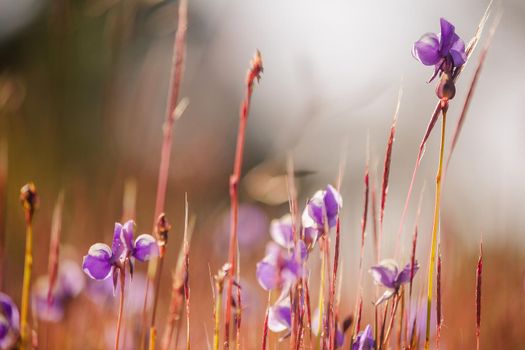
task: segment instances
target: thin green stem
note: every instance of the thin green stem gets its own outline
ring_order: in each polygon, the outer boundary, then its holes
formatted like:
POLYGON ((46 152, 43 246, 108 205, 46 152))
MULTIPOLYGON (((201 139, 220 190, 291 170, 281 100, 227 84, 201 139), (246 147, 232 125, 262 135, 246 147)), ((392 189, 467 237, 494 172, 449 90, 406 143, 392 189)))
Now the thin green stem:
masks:
POLYGON ((440 217, 441 189, 443 161, 445 138, 447 105, 442 108, 442 119, 441 138, 439 159, 439 163, 436 178, 436 185, 435 202, 431 249, 428 276, 427 314, 426 327, 425 350, 428 350, 430 346, 430 329, 431 307, 433 284, 433 275, 435 267, 435 263, 437 239, 439 229, 440 217))

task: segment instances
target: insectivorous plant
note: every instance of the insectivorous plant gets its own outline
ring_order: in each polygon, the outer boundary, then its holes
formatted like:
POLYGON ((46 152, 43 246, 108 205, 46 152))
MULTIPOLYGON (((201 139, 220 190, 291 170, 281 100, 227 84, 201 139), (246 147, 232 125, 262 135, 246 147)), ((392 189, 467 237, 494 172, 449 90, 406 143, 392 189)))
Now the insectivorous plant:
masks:
POLYGON ((415 263, 413 267, 411 263, 409 263, 400 271, 397 264, 394 260, 386 259, 381 261, 379 265, 372 266, 370 269, 372 276, 376 283, 388 288, 375 304, 378 305, 395 295, 403 284, 409 283, 419 268, 417 261, 415 263))
POLYGON ((116 336, 116 349, 119 349, 119 337, 124 301, 124 290, 126 266, 129 265, 129 271, 132 276, 133 272, 133 260, 135 259, 144 262, 159 254, 159 247, 154 237, 148 234, 144 234, 140 235, 133 241, 135 224, 133 220, 129 220, 123 225, 117 222, 115 226, 113 238, 112 247, 102 243, 96 243, 90 247, 88 253, 83 260, 83 270, 90 278, 98 280, 104 280, 112 276, 114 289, 116 289, 119 275, 121 289, 119 313, 116 336))
POLYGON ((19 325, 20 317, 18 309, 16 305, 9 296, 5 294, 0 292, 0 349, 12 349, 16 343, 18 339, 19 335, 19 325))
POLYGON ((439 74, 442 76, 436 88, 436 94, 440 101, 440 107, 442 114, 442 123, 440 149, 438 167, 436 178, 436 184, 433 225, 428 278, 427 313, 427 321, 425 345, 425 349, 429 349, 430 333, 430 314, 431 306, 433 277, 435 262, 437 238, 439 229, 440 216, 441 191, 446 124, 446 118, 448 107, 448 101, 454 98, 455 94, 455 89, 454 80, 457 70, 467 61, 467 56, 464 43, 455 32, 455 27, 449 22, 442 18, 441 21, 441 32, 439 35, 431 33, 425 35, 419 40, 415 42, 412 50, 414 57, 424 64, 435 66, 434 72, 430 80, 439 74))

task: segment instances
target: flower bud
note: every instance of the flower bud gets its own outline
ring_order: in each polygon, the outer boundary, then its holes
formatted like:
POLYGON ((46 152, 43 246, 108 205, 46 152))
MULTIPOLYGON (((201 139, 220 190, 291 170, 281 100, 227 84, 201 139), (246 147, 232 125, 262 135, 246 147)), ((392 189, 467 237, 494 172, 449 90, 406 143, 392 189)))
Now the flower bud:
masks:
POLYGON ((23 207, 25 213, 25 217, 27 222, 32 222, 33 215, 38 203, 38 197, 34 183, 30 182, 21 188, 20 193, 20 200, 23 207))
POLYGON ((455 85, 451 76, 447 73, 443 73, 440 81, 436 88, 436 94, 440 100, 445 101, 447 101, 453 99, 455 95, 456 91, 455 85))

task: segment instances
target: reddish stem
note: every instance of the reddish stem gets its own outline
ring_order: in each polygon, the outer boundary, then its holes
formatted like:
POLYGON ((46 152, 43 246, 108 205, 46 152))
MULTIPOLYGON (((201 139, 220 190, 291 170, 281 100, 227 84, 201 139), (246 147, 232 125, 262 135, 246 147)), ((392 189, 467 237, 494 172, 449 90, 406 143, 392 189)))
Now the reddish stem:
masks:
POLYGON ((240 109, 240 120, 238 132, 233 172, 229 181, 231 208, 231 223, 229 253, 229 260, 230 268, 228 272, 229 276, 226 293, 225 327, 224 329, 225 335, 224 348, 229 350, 229 339, 231 316, 231 304, 234 278, 236 269, 237 259, 236 255, 237 247, 238 200, 238 186, 241 174, 242 162, 244 150, 245 134, 251 98, 255 79, 259 80, 261 71, 263 70, 261 54, 257 51, 251 62, 251 66, 248 72, 246 80, 246 89, 245 96, 240 109))

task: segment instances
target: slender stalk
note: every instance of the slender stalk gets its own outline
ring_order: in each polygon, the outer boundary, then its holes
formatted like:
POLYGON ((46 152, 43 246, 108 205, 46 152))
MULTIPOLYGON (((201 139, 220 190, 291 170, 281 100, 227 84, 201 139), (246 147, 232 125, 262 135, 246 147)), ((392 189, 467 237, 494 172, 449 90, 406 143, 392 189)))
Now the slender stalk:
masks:
POLYGON ((476 272, 476 349, 479 350, 480 348, 480 340, 481 318, 481 294, 482 280, 483 258, 483 251, 482 242, 480 242, 480 252, 476 272))
POLYGON ((383 347, 387 349, 387 344, 390 337, 394 322, 398 307, 399 301, 402 295, 402 291, 401 293, 396 295, 392 310, 390 321, 386 333, 383 343, 383 347))
POLYGON ((28 315, 30 304, 30 290, 33 259, 33 228, 32 224, 34 211, 37 203, 37 198, 36 189, 33 183, 28 183, 22 187, 20 194, 20 198, 24 211, 26 230, 26 240, 23 281, 21 302, 20 325, 20 332, 21 340, 20 349, 23 350, 30 348, 29 339, 30 332, 28 322, 28 315))
POLYGON ((441 267, 442 263, 441 254, 441 248, 438 244, 438 254, 437 273, 436 290, 437 288, 436 299, 436 312, 437 322, 436 345, 436 349, 439 350, 440 348, 440 341, 442 325, 443 320, 442 315, 442 290, 441 285, 442 271, 441 267))
POLYGON ((119 311, 117 323, 116 333, 115 350, 119 350, 120 332, 122 321, 123 314, 124 310, 124 303, 125 281, 125 269, 126 263, 124 263, 124 266, 122 270, 120 270, 120 283, 121 289, 120 294, 119 311))
MULTIPOLYGON (((319 333, 318 337, 317 350, 321 349, 321 344, 324 347, 323 341, 324 335, 323 317, 324 307, 324 288, 325 282, 326 276, 325 278, 326 272, 325 274, 327 259, 327 254, 323 251, 321 251, 321 276, 319 289, 318 310, 318 320, 319 333)), ((328 243, 325 236, 324 239, 324 250, 328 249, 328 243)))
MULTIPOLYGON (((166 107, 166 119, 163 129, 163 140, 161 148, 161 159, 160 159, 153 226, 154 229, 158 218, 164 211, 166 194, 172 142, 173 127, 176 120, 181 116, 182 112, 175 107, 177 107, 184 68, 185 56, 185 40, 187 28, 187 0, 182 0, 179 2, 178 15, 178 22, 173 49, 172 61, 169 86, 168 101, 166 107)), ((147 316, 147 302, 149 291, 149 287, 152 283, 151 276, 156 276, 156 266, 152 259, 150 263, 150 268, 153 272, 148 274, 148 283, 146 289, 143 307, 143 313, 142 317, 143 321, 141 339, 141 349, 144 343, 145 332, 147 316)))
POLYGON ((431 308, 433 284, 433 275, 435 267, 435 262, 437 239, 439 229, 440 217, 441 189, 441 185, 443 165, 443 160, 445 139, 446 121, 446 116, 448 105, 444 105, 442 109, 442 118, 441 139, 440 146, 439 163, 436 178, 436 190, 435 197, 434 216, 432 233, 432 237, 428 277, 427 309, 426 325, 425 350, 428 350, 430 346, 430 328, 431 308))
POLYGON ((220 324, 220 320, 222 301, 223 282, 221 280, 220 282, 216 282, 216 289, 217 293, 215 299, 215 306, 214 317, 215 321, 214 334, 213 349, 215 350, 219 350, 219 336, 220 324))
POLYGON ((229 278, 227 282, 226 297, 226 303, 224 331, 225 338, 224 345, 225 350, 229 349, 229 343, 231 315, 231 303, 232 297, 234 276, 236 275, 237 257, 237 235, 238 213, 238 187, 241 175, 242 162, 244 150, 246 128, 250 105, 251 98, 255 79, 258 80, 263 69, 261 54, 257 51, 251 62, 250 68, 247 74, 245 96, 240 108, 240 118, 233 171, 232 175, 230 176, 229 187, 231 207, 231 214, 229 256, 228 260, 230 265, 229 278))
POLYGON ((23 284, 21 304, 21 323, 20 327, 21 341, 21 350, 25 349, 28 344, 29 331, 28 326, 28 317, 29 303, 30 285, 32 270, 33 259, 32 255, 33 245, 33 234, 32 223, 28 222, 26 225, 26 237, 25 258, 24 267, 23 284))
POLYGON ((269 315, 269 311, 271 300, 271 291, 269 291, 268 294, 267 306, 265 316, 263 328, 262 348, 262 350, 266 350, 266 346, 268 333, 269 326, 268 328, 269 315))

